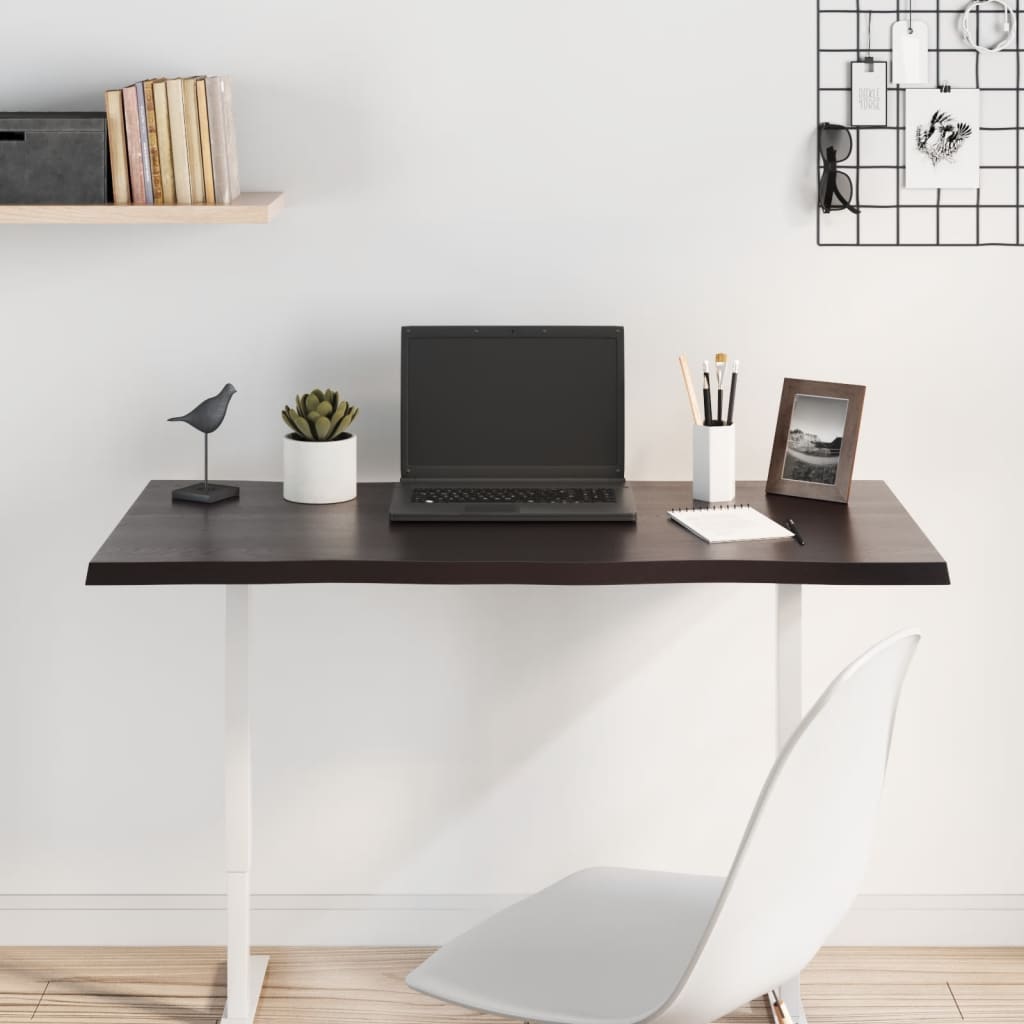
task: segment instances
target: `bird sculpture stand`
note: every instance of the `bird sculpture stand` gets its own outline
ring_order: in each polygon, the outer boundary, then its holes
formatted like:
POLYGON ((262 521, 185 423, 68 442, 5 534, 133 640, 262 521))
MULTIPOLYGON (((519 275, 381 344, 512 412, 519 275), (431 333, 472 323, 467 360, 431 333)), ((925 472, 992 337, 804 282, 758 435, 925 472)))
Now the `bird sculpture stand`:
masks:
POLYGON ((236 390, 229 382, 218 394, 203 401, 187 414, 170 418, 168 422, 185 422, 204 434, 204 480, 173 490, 171 500, 209 504, 239 498, 238 486, 209 482, 208 442, 210 434, 219 428, 225 417, 228 405, 236 390))

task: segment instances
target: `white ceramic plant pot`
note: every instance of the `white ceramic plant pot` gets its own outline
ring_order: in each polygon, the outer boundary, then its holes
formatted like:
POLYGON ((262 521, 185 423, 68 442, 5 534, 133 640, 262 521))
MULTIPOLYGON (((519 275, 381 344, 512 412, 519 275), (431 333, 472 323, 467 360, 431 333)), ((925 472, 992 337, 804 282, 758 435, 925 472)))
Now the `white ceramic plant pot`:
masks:
POLYGON ((357 492, 357 447, 355 434, 332 441, 298 441, 286 436, 283 440, 283 495, 286 500, 299 503, 338 503, 355 499, 357 492))

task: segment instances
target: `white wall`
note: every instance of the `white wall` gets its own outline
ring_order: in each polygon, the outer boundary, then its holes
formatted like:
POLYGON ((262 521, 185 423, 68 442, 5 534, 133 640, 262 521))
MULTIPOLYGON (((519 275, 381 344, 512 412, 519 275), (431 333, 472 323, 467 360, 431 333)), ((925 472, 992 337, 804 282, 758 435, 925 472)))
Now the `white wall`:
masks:
MULTIPOLYGON (((3 228, 0 232, 3 430, 0 621, 0 894, 196 894, 221 892, 221 594, 213 589, 85 590, 87 561, 149 477, 192 477, 201 452, 194 433, 163 421, 230 379, 240 391, 213 446, 214 473, 243 478, 279 477, 279 407, 295 390, 330 384, 358 403, 362 479, 390 480, 398 473, 398 326, 442 322, 621 322, 627 334, 628 473, 636 479, 687 479, 690 469, 685 408, 674 356, 726 350, 743 358, 739 474, 765 477, 781 380, 787 374, 868 385, 857 475, 887 479, 951 564, 952 588, 810 591, 807 598, 809 700, 850 657, 891 629, 918 622, 927 635, 905 697, 866 893, 999 895, 1024 891, 1019 620, 1021 461, 1016 442, 1022 360, 1017 296, 1024 254, 1014 250, 820 250, 813 244, 814 12, 808 3, 570 0, 209 3, 198 20, 167 18, 163 8, 60 0, 5 10, 0 105, 10 109, 100 109, 103 89, 148 75, 220 72, 234 75, 244 188, 285 189, 289 208, 268 228, 3 228)), ((524 893, 582 865, 606 862, 707 872, 724 870, 772 754, 770 593, 767 588, 445 589, 337 586, 264 589, 254 599, 255 889, 274 894, 524 893)))

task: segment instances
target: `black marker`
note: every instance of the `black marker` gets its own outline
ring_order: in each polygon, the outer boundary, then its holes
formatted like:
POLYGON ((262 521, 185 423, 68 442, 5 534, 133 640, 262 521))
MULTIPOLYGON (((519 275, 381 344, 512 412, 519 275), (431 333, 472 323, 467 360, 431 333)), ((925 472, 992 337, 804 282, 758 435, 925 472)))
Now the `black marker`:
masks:
POLYGON ((805 542, 797 527, 795 522, 791 517, 786 521, 785 525, 793 534, 795 539, 799 545, 804 546, 805 542))
POLYGON ((735 398, 739 368, 739 360, 734 360, 731 382, 728 406, 728 417, 725 425, 733 425, 734 418, 735 398))

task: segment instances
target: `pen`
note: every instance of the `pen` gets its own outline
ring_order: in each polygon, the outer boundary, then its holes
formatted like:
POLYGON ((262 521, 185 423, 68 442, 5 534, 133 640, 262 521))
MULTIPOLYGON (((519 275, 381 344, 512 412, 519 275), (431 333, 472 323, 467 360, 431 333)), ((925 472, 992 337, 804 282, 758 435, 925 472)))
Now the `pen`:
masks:
POLYGON ((793 533, 795 539, 799 545, 804 546, 805 542, 795 522, 792 518, 789 518, 784 525, 793 533))
POLYGON ((711 389, 710 368, 709 363, 706 359, 703 364, 704 384, 703 393, 705 420, 705 425, 710 426, 715 425, 713 418, 711 406, 711 389))
POLYGON ((739 359, 734 360, 733 369, 731 380, 728 408, 728 415, 726 425, 733 425, 736 389, 737 385, 739 368, 739 359))

